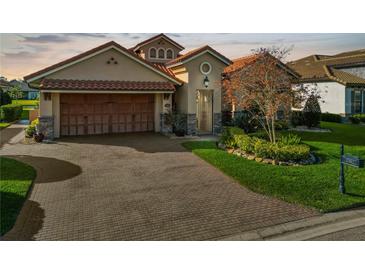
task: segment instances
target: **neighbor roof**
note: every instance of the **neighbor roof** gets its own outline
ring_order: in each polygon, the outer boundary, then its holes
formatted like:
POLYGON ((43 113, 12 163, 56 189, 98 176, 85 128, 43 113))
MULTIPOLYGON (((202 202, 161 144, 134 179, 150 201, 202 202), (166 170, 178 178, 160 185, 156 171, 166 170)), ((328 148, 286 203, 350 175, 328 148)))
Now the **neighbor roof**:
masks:
POLYGON ((141 47, 154 41, 155 40, 162 38, 166 40, 172 44, 174 45, 181 50, 185 49, 184 48, 184 47, 173 40, 164 34, 162 33, 159 34, 154 36, 150 38, 139 43, 133 47, 131 49, 135 51, 139 49, 141 47))
POLYGON ((179 79, 163 70, 146 60, 130 51, 114 41, 109 42, 80 54, 58 63, 26 76, 23 78, 27 81, 33 81, 43 77, 53 72, 61 69, 76 62, 80 61, 101 51, 110 47, 114 47, 124 53, 128 56, 135 59, 146 66, 164 76, 170 80, 178 84, 183 83, 179 79))
MULTIPOLYGON (((228 73, 227 74, 235 72, 255 62, 260 58, 260 54, 253 54, 246 56, 242 57, 232 60, 233 63, 229 66, 225 68, 224 73, 228 73)), ((279 68, 280 67, 296 78, 299 78, 300 76, 298 73, 280 61, 281 60, 276 59, 278 63, 279 68)), ((275 57, 269 54, 267 54, 267 55, 272 58, 276 58, 275 57)))
POLYGON ((349 73, 333 68, 326 66, 325 69, 329 78, 337 82, 339 82, 345 85, 365 85, 365 79, 349 73))
POLYGON ((231 60, 226 57, 207 45, 198 48, 190 51, 166 63, 166 67, 171 67, 185 63, 197 57, 201 54, 208 52, 228 65, 232 64, 231 60))
POLYGON ((170 82, 162 82, 140 81, 115 81, 93 80, 77 80, 55 79, 43 79, 40 84, 40 88, 44 90, 99 90, 132 91, 175 91, 175 86, 170 82))
POLYGON ((350 84, 361 84, 360 77, 344 72, 340 70, 341 68, 361 66, 365 66, 365 49, 358 50, 349 52, 345 52, 335 55, 330 56, 328 55, 313 55, 294 61, 287 63, 287 65, 297 72, 302 75, 301 82, 333 81, 336 81, 343 84, 345 83, 350 84))
POLYGON ((251 64, 257 60, 258 56, 257 54, 254 54, 250 55, 242 57, 235 59, 232 60, 232 64, 226 67, 224 70, 225 73, 231 73, 236 71, 250 64, 251 64))

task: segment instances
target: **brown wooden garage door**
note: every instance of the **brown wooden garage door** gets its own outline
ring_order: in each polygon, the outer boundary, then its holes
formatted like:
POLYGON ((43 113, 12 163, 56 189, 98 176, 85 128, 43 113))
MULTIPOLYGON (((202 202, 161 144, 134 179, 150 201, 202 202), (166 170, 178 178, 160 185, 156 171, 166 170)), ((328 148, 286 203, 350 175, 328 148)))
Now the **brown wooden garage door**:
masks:
POLYGON ((60 101, 60 120, 61 126, 60 128, 62 136, 75 135, 85 135, 132 132, 154 131, 154 94, 61 94, 60 101))

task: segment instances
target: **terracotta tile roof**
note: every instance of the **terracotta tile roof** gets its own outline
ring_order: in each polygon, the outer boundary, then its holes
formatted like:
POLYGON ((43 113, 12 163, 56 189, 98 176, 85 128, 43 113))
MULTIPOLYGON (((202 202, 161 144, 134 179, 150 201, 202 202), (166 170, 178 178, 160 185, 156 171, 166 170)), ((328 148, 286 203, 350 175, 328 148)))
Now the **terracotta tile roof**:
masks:
POLYGON ((126 81, 110 81, 88 80, 78 80, 56 79, 43 79, 40 85, 40 89, 45 90, 96 90, 135 91, 175 91, 176 89, 174 85, 170 82, 158 82, 126 81))
POLYGON ((185 61, 207 50, 211 51, 212 52, 216 55, 218 56, 222 59, 228 64, 232 64, 231 60, 226 57, 207 45, 201 47, 190 51, 166 63, 167 66, 171 66, 185 61))
POLYGON ((144 63, 151 68, 157 69, 157 70, 161 72, 165 75, 171 78, 171 77, 176 81, 180 83, 182 83, 178 78, 174 77, 173 78, 171 74, 166 73, 166 71, 162 70, 155 66, 151 63, 134 53, 134 52, 130 51, 119 44, 113 41, 109 42, 75 56, 53 65, 45 68, 34 73, 24 76, 24 80, 28 81, 28 80, 41 75, 52 70, 56 69, 73 62, 88 56, 99 51, 109 47, 113 46, 126 53, 138 59, 144 63))
POLYGON ((257 54, 254 54, 250 55, 235 59, 232 60, 233 63, 229 66, 227 66, 224 70, 225 73, 231 73, 240 69, 250 64, 251 64, 257 60, 258 56, 257 54))
POLYGON ((172 70, 166 67, 164 63, 153 63, 155 67, 156 66, 159 69, 166 72, 167 73, 173 77, 176 77, 172 70))
POLYGON ((160 38, 164 38, 165 39, 176 46, 182 50, 184 49, 184 47, 164 34, 162 33, 159 34, 154 36, 148 39, 141 42, 134 46, 135 47, 130 48, 130 50, 136 50, 140 47, 151 42, 156 39, 160 38))
MULTIPOLYGON (((224 73, 228 73, 226 74, 232 73, 241 69, 255 62, 260 58, 260 54, 254 54, 242 57, 232 60, 233 63, 229 66, 225 68, 224 73)), ((288 72, 296 78, 299 78, 300 76, 298 73, 280 61, 281 60, 276 59, 278 66, 279 66, 288 72)), ((269 57, 274 58, 276 58, 269 54, 268 55, 269 57)))
MULTIPOLYGON (((310 82, 323 81, 334 80, 326 69, 327 68, 338 70, 342 68, 361 65, 365 65, 365 49, 361 49, 363 50, 359 50, 348 52, 346 52, 331 56, 325 55, 313 55, 294 61, 287 63, 287 65, 297 72, 302 75, 301 82, 310 82)), ((348 75, 344 78, 349 79, 348 75)), ((352 79, 356 82, 359 80, 352 79)), ((339 73, 344 76, 340 71, 339 73)))

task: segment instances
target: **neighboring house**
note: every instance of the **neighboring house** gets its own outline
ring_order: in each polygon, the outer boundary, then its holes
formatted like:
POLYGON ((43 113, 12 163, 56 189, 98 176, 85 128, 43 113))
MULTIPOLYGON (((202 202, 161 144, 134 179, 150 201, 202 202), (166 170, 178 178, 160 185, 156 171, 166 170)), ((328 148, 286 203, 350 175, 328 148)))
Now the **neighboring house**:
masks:
POLYGON ((180 53, 184 48, 164 34, 160 34, 138 44, 131 49, 127 49, 113 41, 56 64, 24 77, 31 86, 40 89, 40 130, 49 138, 71 135, 106 134, 110 133, 151 131, 167 133, 171 131, 171 125, 166 118, 168 113, 175 111, 186 114, 186 130, 189 135, 210 133, 217 134, 221 129, 221 75, 225 67, 231 64, 230 60, 210 47, 205 46, 182 55, 180 53))
POLYGON ((312 55, 286 64, 302 76, 299 83, 312 87, 316 85, 320 93, 321 98, 320 103, 322 112, 326 112, 340 114, 346 116, 357 113, 365 113, 365 49, 347 52, 331 56, 327 55, 312 55))
POLYGON ((1 77, 0 75, 0 87, 3 91, 7 92, 6 91, 11 87, 10 84, 5 77, 1 77))
MULTIPOLYGON (((228 96, 227 95, 226 86, 228 89, 229 81, 234 77, 240 77, 239 73, 243 70, 245 71, 250 70, 254 64, 258 61, 261 55, 257 54, 254 54, 242 57, 232 60, 232 64, 224 69, 224 73, 223 77, 224 81, 227 81, 223 89, 224 98, 223 102, 224 102, 222 107, 223 111, 227 112, 231 112, 233 115, 235 111, 243 110, 238 103, 228 96)), ((289 77, 293 82, 298 80, 301 77, 298 73, 277 59, 277 64, 278 69, 285 71, 289 77)), ((279 119, 284 118, 280 111, 277 118, 279 119)), ((272 58, 276 58, 270 55, 268 55, 272 58)))
POLYGON ((19 86, 21 90, 23 93, 23 99, 32 100, 37 99, 39 92, 37 89, 31 88, 29 86, 25 81, 17 80, 14 79, 9 82, 10 86, 14 87, 15 86, 19 86))

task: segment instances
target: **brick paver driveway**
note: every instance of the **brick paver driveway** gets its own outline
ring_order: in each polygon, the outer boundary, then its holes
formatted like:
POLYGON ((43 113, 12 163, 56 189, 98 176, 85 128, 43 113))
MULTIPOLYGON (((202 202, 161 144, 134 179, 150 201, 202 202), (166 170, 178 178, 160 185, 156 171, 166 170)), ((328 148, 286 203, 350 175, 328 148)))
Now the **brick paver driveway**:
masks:
POLYGON ((13 229, 5 235, 4 239, 71 240, 199 240, 218 239, 222 237, 261 227, 282 223, 311 216, 318 213, 311 210, 257 194, 249 191, 210 165, 184 149, 178 140, 171 140, 157 134, 126 134, 128 135, 78 137, 61 139, 56 144, 14 145, 5 145, 1 151, 1 155, 18 155, 17 158, 34 166, 38 173, 33 189, 21 212, 13 229))

